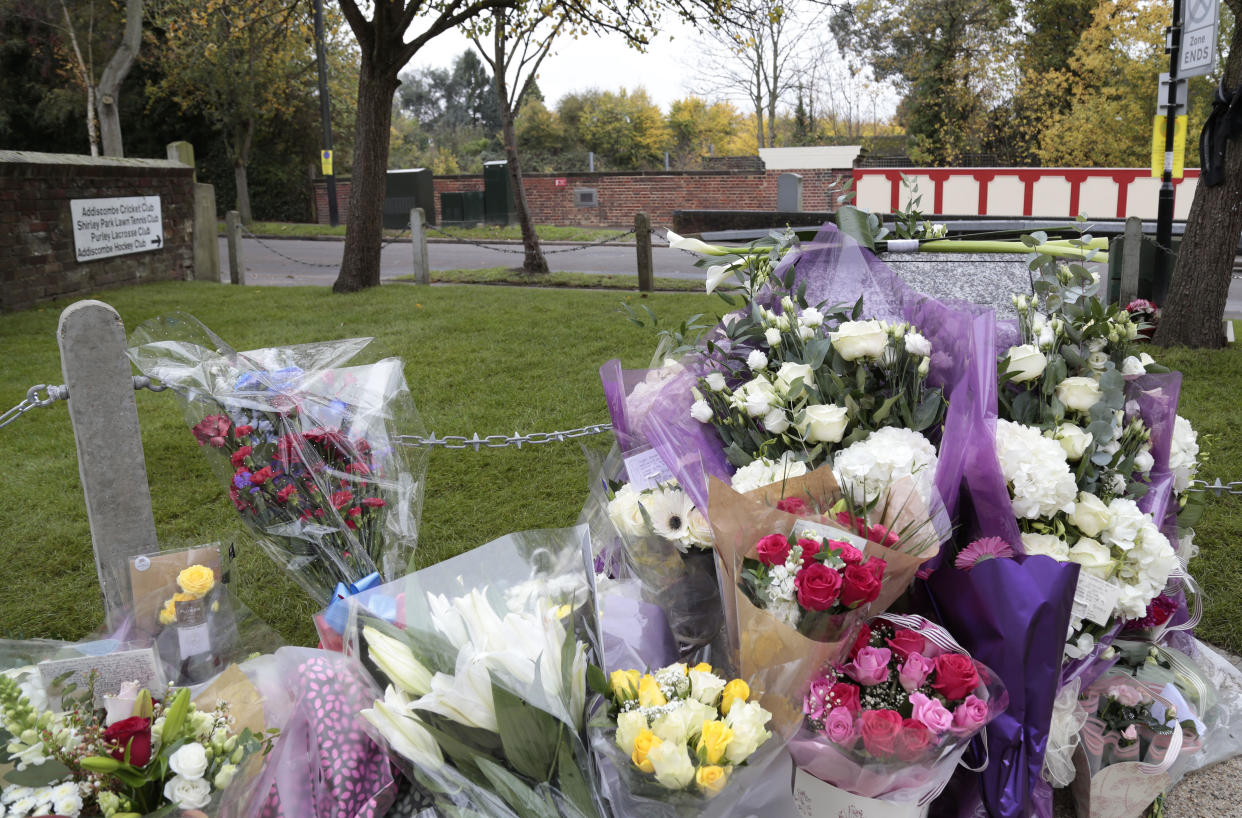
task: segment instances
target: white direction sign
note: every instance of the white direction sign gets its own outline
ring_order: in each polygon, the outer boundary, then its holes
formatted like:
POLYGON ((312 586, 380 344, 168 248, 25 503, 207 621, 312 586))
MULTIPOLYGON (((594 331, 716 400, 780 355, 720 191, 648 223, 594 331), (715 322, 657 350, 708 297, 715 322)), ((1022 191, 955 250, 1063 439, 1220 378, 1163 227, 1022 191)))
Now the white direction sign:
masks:
POLYGON ((83 199, 70 201, 76 257, 77 261, 83 261, 161 249, 163 245, 161 204, 159 195, 138 197, 83 199))
POLYGON ((1219 0, 1184 0, 1182 38, 1178 69, 1179 78, 1211 74, 1215 70, 1217 31, 1219 12, 1219 0))

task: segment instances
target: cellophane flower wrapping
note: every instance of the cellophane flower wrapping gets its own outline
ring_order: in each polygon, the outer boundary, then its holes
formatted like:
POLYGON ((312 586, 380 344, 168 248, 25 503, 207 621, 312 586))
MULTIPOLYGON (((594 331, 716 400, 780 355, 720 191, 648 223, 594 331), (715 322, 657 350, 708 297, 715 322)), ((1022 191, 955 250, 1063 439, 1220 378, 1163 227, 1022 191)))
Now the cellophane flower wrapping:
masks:
POLYGON ((569 816, 603 815, 586 734, 588 661, 599 661, 591 551, 586 527, 514 533, 431 567, 350 597, 345 636, 345 652, 358 659, 384 691, 362 713, 372 734, 383 741, 400 767, 442 811, 470 810, 491 816, 559 814, 569 816))
POLYGON ((361 366, 345 366, 370 340, 355 339, 237 352, 190 315, 174 314, 145 322, 130 335, 130 358, 143 373, 170 386, 181 401, 187 422, 215 471, 226 482, 233 505, 260 547, 317 601, 327 604, 339 583, 349 587, 375 573, 392 580, 406 571, 416 547, 427 456, 426 451, 402 445, 398 435, 424 432, 404 377, 402 361, 392 358, 361 366))
MULTIPOLYGON (((815 680, 805 699, 806 722, 789 746, 797 767, 822 781, 861 797, 913 805, 924 810, 945 787, 972 740, 1007 708, 1009 698, 1001 681, 985 666, 970 658, 946 630, 919 616, 883 615, 871 620, 848 659, 815 680)), ((815 814, 834 814, 819 804, 815 814)))

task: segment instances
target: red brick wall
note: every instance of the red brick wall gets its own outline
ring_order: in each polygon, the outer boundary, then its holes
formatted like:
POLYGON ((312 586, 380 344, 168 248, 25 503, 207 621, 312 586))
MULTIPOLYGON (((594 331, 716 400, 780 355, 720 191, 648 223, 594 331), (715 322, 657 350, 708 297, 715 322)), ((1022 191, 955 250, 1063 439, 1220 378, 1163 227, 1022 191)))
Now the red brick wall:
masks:
POLYGON ((9 312, 59 297, 85 295, 101 289, 154 281, 191 279, 193 264, 193 169, 163 160, 114 160, 75 156, 0 151, 0 260, 0 312, 9 312), (158 250, 81 262, 75 258, 70 199, 160 195, 164 245, 158 250))
MULTIPOLYGON (((527 199, 534 222, 541 224, 590 225, 621 227, 632 226, 635 212, 646 211, 655 226, 670 226, 675 209, 736 209, 775 210, 777 206, 777 179, 783 171, 770 170, 761 172, 692 171, 617 173, 531 174, 524 177, 527 199), (576 187, 596 190, 597 205, 588 208, 574 205, 576 187)), ((836 210, 835 203, 829 203, 829 188, 837 189, 850 178, 851 170, 812 169, 795 171, 803 177, 802 207, 807 210, 836 210)), ((436 176, 434 180, 435 206, 438 212, 440 192, 483 191, 482 176, 436 176)), ((328 222, 326 185, 318 180, 315 184, 318 223, 328 222)), ((347 222, 349 180, 340 178, 337 182, 338 204, 341 222, 347 222)))

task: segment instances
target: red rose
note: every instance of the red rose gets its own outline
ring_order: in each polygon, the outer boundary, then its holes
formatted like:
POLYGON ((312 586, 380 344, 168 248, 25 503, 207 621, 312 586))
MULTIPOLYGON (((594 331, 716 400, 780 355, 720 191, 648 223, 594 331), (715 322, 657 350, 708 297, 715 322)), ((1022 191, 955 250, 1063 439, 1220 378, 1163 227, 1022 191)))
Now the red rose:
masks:
POLYGON ((882 584, 866 566, 847 565, 844 571, 840 600, 841 605, 849 610, 872 601, 878 597, 882 584))
POLYGON ((342 509, 352 501, 353 495, 351 491, 347 490, 342 490, 332 494, 330 501, 333 507, 339 510, 342 509))
POLYGON ((872 635, 870 626, 863 624, 849 654, 851 661, 860 649, 868 646, 872 635))
POLYGON ((842 579, 836 570, 816 561, 800 569, 794 579, 798 602, 805 610, 826 611, 832 606, 841 591, 842 579))
POLYGON ((808 511, 808 507, 805 501, 799 497, 787 497, 777 502, 776 506, 779 510, 796 515, 805 515, 808 511))
POLYGON ((270 467, 266 466, 250 475, 250 482, 256 485, 262 485, 270 480, 275 476, 274 473, 270 467))
POLYGON ((899 712, 888 709, 864 711, 861 715, 861 734, 866 752, 878 758, 883 758, 894 755, 896 739, 902 729, 903 719, 899 712))
POLYGON ((864 563, 860 564, 864 569, 870 571, 878 582, 882 582, 887 565, 886 561, 876 557, 871 557, 864 563))
POLYGON ((868 527, 864 536, 869 540, 888 547, 892 547, 897 545, 899 540, 898 536, 893 532, 887 528, 879 524, 868 527))
POLYGON ((857 565, 862 563, 863 559, 863 553, 852 545, 848 543, 840 541, 828 540, 828 547, 833 551, 848 565, 857 565))
POLYGON ((913 762, 923 755, 933 742, 933 736, 926 726, 914 719, 904 719, 899 732, 894 743, 896 756, 903 762, 913 762))
POLYGON ((240 437, 247 436, 251 434, 253 430, 253 427, 249 425, 240 425, 234 428, 235 436, 240 437))
POLYGON ((844 681, 839 681, 832 686, 826 699, 834 706, 846 707, 855 716, 861 710, 860 691, 857 685, 844 681))
POLYGON ((804 565, 811 563, 819 552, 821 545, 820 541, 806 538, 801 538, 797 540, 797 545, 802 548, 802 556, 804 565))
POLYGON ((945 653, 935 658, 935 681, 930 685, 950 702, 963 699, 975 690, 979 683, 978 674, 973 661, 965 655, 954 653, 945 653))
POLYGON ((111 755, 118 760, 123 760, 126 747, 129 747, 129 763, 135 767, 144 767, 151 759, 151 740, 150 719, 135 716, 118 721, 106 729, 103 735, 104 741, 114 746, 111 755))
POLYGON ((242 446, 232 454, 230 458, 231 462, 234 467, 239 467, 243 466, 245 457, 252 453, 252 446, 242 446))
POLYGON ((865 520, 860 518, 856 518, 847 512, 837 512, 836 521, 848 530, 853 530, 861 536, 866 537, 866 527, 865 520))
POLYGON ((787 558, 790 548, 788 538, 780 534, 771 534, 760 539, 756 545, 757 558, 764 564, 770 566, 782 565, 787 558))
POLYGON ((289 484, 278 491, 276 497, 277 501, 283 503, 287 501, 292 495, 296 493, 297 489, 294 484, 289 484))
POLYGON ((386 506, 386 502, 384 499, 375 497, 370 497, 362 499, 362 504, 371 508, 378 508, 386 506))
POLYGON ((896 629, 893 637, 886 642, 890 647, 903 661, 907 659, 910 653, 916 653, 923 654, 926 646, 926 641, 923 636, 912 630, 902 628, 896 629))

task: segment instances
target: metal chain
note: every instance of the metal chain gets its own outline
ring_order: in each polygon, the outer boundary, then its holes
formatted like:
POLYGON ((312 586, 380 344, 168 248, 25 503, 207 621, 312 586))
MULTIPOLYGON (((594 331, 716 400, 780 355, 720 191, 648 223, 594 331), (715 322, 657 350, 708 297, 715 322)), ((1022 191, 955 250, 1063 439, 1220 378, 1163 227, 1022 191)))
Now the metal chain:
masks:
POLYGON ((1200 493, 1209 491, 1218 497, 1224 494, 1235 495, 1242 495, 1242 481, 1235 481, 1226 483, 1222 482, 1218 477, 1213 483, 1209 483, 1203 480, 1192 480, 1190 486, 1186 491, 1200 493))
MULTIPOLYGON (((5 427, 32 409, 49 407, 59 401, 67 401, 69 397, 69 391, 66 385, 52 385, 38 384, 28 389, 26 398, 18 404, 0 415, 0 428, 5 427), (47 391, 47 397, 40 400, 39 395, 41 391, 47 391)), ((146 389, 157 393, 169 389, 167 385, 152 382, 148 376, 137 375, 132 377, 134 390, 146 389)))
MULTIPOLYGON (((339 262, 323 263, 310 262, 292 257, 274 248, 260 237, 252 233, 243 227, 242 232, 244 236, 254 240, 270 252, 284 260, 310 267, 323 268, 337 268, 341 266, 339 262)), ((408 226, 395 236, 382 241, 380 247, 381 251, 387 246, 400 240, 411 230, 408 226)))
MULTIPOLYGON (((427 229, 458 242, 502 253, 517 254, 525 254, 525 248, 513 249, 506 246, 499 246, 470 239, 450 233, 432 225, 428 225, 427 229)), ((592 243, 548 250, 542 250, 543 255, 549 255, 576 251, 609 244, 635 234, 635 230, 631 229, 623 233, 592 243)))
POLYGON ((471 437, 452 435, 437 437, 434 432, 428 437, 413 435, 399 435, 395 437, 401 444, 416 448, 441 448, 453 450, 474 449, 476 452, 483 448, 503 448, 512 446, 521 449, 522 445, 531 444, 536 445, 557 442, 610 432, 612 428, 610 423, 601 423, 566 431, 523 434, 516 432, 511 436, 499 435, 490 435, 482 438, 476 433, 471 437))

